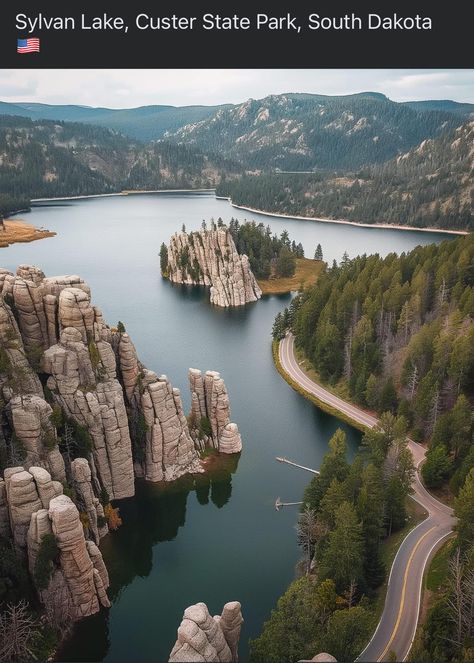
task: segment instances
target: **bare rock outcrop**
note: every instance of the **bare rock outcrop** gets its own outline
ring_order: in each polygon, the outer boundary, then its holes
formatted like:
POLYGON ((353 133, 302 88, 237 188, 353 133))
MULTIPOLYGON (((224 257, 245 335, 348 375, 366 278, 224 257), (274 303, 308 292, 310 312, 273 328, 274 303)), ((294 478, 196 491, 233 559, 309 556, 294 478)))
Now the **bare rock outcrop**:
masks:
POLYGON ((242 441, 237 425, 230 422, 230 404, 227 390, 224 382, 219 373, 215 371, 206 371, 204 377, 199 369, 190 368, 189 373, 189 383, 191 394, 191 433, 196 442, 203 447, 210 445, 222 453, 239 453, 242 449, 242 441), (206 425, 207 430, 203 430, 203 421, 206 425))
POLYGON ((110 603, 106 593, 109 583, 108 575, 101 553, 94 542, 86 540, 78 509, 69 497, 62 494, 63 488, 59 482, 52 480, 50 474, 42 467, 31 467, 27 472, 22 466, 4 470, 4 479, 0 479, 0 535, 7 536, 12 535, 17 554, 27 559, 31 576, 38 585, 38 595, 50 618, 58 625, 93 614, 98 611, 100 605, 108 607, 110 603), (35 574, 37 557, 45 535, 54 535, 60 553, 59 559, 50 561, 51 574, 45 585, 40 586, 35 574))
POLYGON ((128 405, 130 410, 131 428, 135 446, 139 451, 135 456, 135 475, 150 481, 172 481, 183 475, 203 472, 199 457, 189 430, 187 420, 184 414, 180 391, 173 387, 165 375, 160 376, 144 367, 139 360, 134 346, 128 334, 124 333, 115 333, 119 340, 112 340, 128 405))
POLYGON ((248 257, 244 254, 239 256, 229 229, 223 227, 215 230, 207 230, 189 233, 184 232, 176 233, 171 237, 168 249, 168 277, 172 282, 185 284, 210 286, 210 302, 222 307, 239 306, 259 300, 262 292, 250 268, 248 257))
POLYGON ((0 388, 5 401, 9 401, 14 393, 33 394, 43 397, 43 390, 39 378, 30 366, 18 326, 10 306, 0 296, 0 388))
MULTIPOLYGON (((26 452, 24 467, 41 466, 62 482, 65 478, 64 463, 56 445, 57 433, 50 421, 51 407, 44 399, 43 389, 34 370, 48 374, 48 397, 61 407, 62 413, 82 429, 81 435, 91 472, 91 490, 86 488, 87 482, 80 482, 85 492, 81 497, 88 515, 94 540, 101 538, 96 523, 101 507, 92 502, 103 487, 112 500, 133 496, 135 475, 151 481, 171 481, 184 474, 204 471, 184 413, 179 390, 173 388, 166 376, 159 376, 142 365, 130 338, 124 330, 111 328, 106 325, 99 309, 91 304, 90 289, 79 276, 46 277, 38 267, 20 265, 15 276, 6 270, 0 270, 0 291, 15 306, 15 316, 3 300, 0 306, 0 341, 2 332, 20 348, 13 360, 27 376, 29 384, 18 392, 0 375, 0 385, 7 394, 13 427, 26 452), (38 365, 32 369, 30 357, 34 357, 38 365)), ((240 435, 227 416, 224 393, 216 396, 216 406, 210 417, 214 425, 213 445, 233 453, 240 444, 240 435)))
MULTIPOLYGON (((88 347, 83 339, 84 331, 73 327, 68 327, 62 330, 59 343, 49 348, 43 355, 43 368, 50 376, 47 383, 55 398, 65 413, 86 429, 92 439, 92 456, 94 465, 101 482, 112 500, 134 495, 134 482, 131 441, 122 387, 116 378, 111 376, 103 367, 100 350, 95 342, 91 340, 88 347)), ((109 357, 114 355, 109 343, 102 342, 103 346, 107 345, 110 350, 109 357)))
POLYGON ((58 563, 49 562, 52 566, 50 579, 46 587, 38 587, 39 598, 56 623, 63 623, 69 620, 75 621, 95 613, 101 605, 109 608, 110 604, 106 591, 109 584, 108 574, 99 549, 92 541, 86 541, 78 510, 70 498, 64 495, 58 495, 50 500, 48 507, 40 509, 32 513, 27 534, 28 562, 30 573, 34 578, 36 561, 43 538, 47 535, 54 535, 60 553, 58 563))
POLYGON ((143 459, 140 465, 142 469, 144 478, 150 481, 172 481, 185 474, 198 473, 203 471, 184 413, 179 389, 173 388, 166 375, 157 376, 154 372, 142 368, 142 378, 138 396, 139 411, 138 416, 142 416, 145 429, 145 446, 143 459))
POLYGON ((31 466, 39 466, 45 468, 55 480, 63 483, 66 479, 64 461, 57 445, 57 437, 56 430, 52 424, 50 419, 52 412, 51 406, 42 398, 36 395, 27 395, 25 396, 15 396, 10 400, 11 415, 13 428, 18 439, 21 443, 26 455, 22 462, 23 466, 28 470, 31 466))
POLYGON ((171 652, 169 661, 174 663, 183 662, 215 662, 230 663, 238 660, 237 649, 241 626, 243 621, 240 603, 236 602, 226 603, 221 616, 211 617, 206 604, 200 603, 191 606, 186 609, 177 633, 177 640, 171 652))
POLYGON ((52 480, 50 474, 42 467, 31 467, 29 472, 22 467, 5 468, 4 475, 5 487, 11 528, 16 549, 20 552, 26 550, 27 540, 27 535, 31 520, 33 514, 42 509, 47 509, 52 499, 63 493, 63 486, 58 482, 52 480))
POLYGON ((110 603, 107 597, 106 590, 109 584, 107 572, 98 548, 91 542, 86 542, 82 525, 80 521, 78 509, 69 497, 62 495, 51 500, 48 513, 53 533, 60 551, 59 564, 71 597, 71 618, 75 620, 93 614, 99 610, 100 605, 109 607, 110 603))
POLYGON ((75 275, 71 276, 60 276, 47 278, 41 270, 36 267, 21 264, 12 283, 8 283, 19 319, 19 325, 24 344, 27 351, 45 350, 52 345, 57 342, 57 331, 60 327, 59 314, 59 301, 62 290, 70 288, 79 291, 90 292, 88 287, 81 278, 75 275))
POLYGON ((108 532, 108 526, 104 522, 104 511, 99 499, 95 496, 92 485, 91 469, 86 458, 77 458, 71 462, 71 470, 73 482, 77 496, 77 500, 80 506, 87 515, 88 523, 88 528, 95 543, 99 543, 101 537, 105 536, 108 532))
POLYGON ((231 652, 233 662, 238 660, 238 648, 243 620, 241 609, 241 604, 236 601, 225 603, 220 619, 214 616, 214 619, 218 621, 231 652))

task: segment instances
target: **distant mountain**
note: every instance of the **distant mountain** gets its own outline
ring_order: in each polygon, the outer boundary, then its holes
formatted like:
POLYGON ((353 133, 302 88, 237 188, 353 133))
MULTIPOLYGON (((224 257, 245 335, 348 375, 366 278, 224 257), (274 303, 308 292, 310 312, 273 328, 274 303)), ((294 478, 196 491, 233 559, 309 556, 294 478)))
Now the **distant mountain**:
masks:
POLYGON ((425 227, 474 230, 474 120, 432 139, 425 140, 407 152, 385 163, 364 168, 352 173, 321 172, 312 174, 270 174, 258 176, 247 176, 233 182, 225 182, 218 187, 217 194, 230 196, 234 203, 272 212, 313 217, 344 219, 366 223, 387 223, 425 227))
POLYGON ((161 139, 166 132, 174 132, 184 125, 201 121, 211 116, 220 109, 226 108, 229 106, 188 106, 178 107, 163 105, 146 106, 128 109, 114 109, 73 105, 52 105, 37 103, 18 103, 14 104, 0 101, 0 114, 28 117, 34 120, 48 119, 59 121, 79 122, 101 126, 123 133, 132 138, 146 142, 161 139))
POLYGON ((219 156, 204 155, 199 149, 164 142, 144 144, 132 140, 116 132, 96 126, 47 120, 35 121, 23 117, 0 116, 0 195, 22 201, 26 198, 67 196, 110 192, 125 189, 198 188, 215 186, 224 177, 232 177, 242 172, 241 166, 219 156))
POLYGON ((424 139, 434 137, 444 130, 456 127, 460 118, 451 112, 440 110, 421 110, 391 101, 383 95, 371 92, 345 96, 328 96, 304 94, 273 95, 259 100, 251 100, 236 106, 220 109, 209 118, 190 124, 167 136, 170 140, 196 146, 205 151, 222 151, 227 155, 242 162, 246 167, 264 170, 279 169, 284 171, 325 169, 329 168, 352 169, 371 163, 382 162, 409 149, 424 139))
POLYGON ((450 100, 427 100, 425 101, 419 101, 405 102, 405 105, 415 109, 423 111, 430 110, 437 110, 445 112, 448 112, 459 115, 466 119, 474 119, 474 104, 466 103, 461 103, 450 100))
POLYGON ((356 167, 363 163, 384 160, 428 137, 435 135, 444 120, 450 121, 452 114, 467 120, 474 116, 474 105, 445 100, 407 102, 400 104, 390 101, 384 94, 369 91, 347 96, 329 96, 304 93, 277 95, 236 105, 188 106, 152 105, 126 109, 115 109, 74 105, 52 105, 28 102, 16 103, 0 102, 0 114, 23 116, 35 120, 45 119, 93 124, 120 132, 134 139, 146 142, 161 139, 168 133, 175 140, 191 140, 205 150, 219 151, 222 131, 227 149, 231 148, 237 157, 253 167, 266 168, 270 166, 285 169, 306 169, 330 167, 356 167), (360 144, 366 139, 373 142, 360 149, 360 144), (325 150, 334 154, 324 156, 325 150), (275 151, 268 145, 273 142, 275 151), (230 131, 228 124, 235 125, 230 131), (426 120, 426 131, 422 128, 426 120))

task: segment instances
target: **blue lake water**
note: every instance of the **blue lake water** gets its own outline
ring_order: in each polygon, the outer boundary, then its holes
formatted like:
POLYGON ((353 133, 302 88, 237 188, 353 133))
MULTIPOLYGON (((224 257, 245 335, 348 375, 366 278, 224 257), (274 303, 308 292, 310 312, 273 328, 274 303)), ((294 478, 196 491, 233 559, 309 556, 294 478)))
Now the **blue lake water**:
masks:
POLYGON ((319 241, 326 261, 339 260, 344 254, 403 252, 421 244, 441 241, 445 236, 439 234, 354 227, 268 217, 238 210, 209 194, 172 194, 168 193, 57 202, 35 207, 23 219, 58 232, 56 237, 0 250, 0 266, 14 270, 20 262, 38 265, 48 275, 78 273, 91 285, 93 302, 101 308, 109 325, 123 321, 146 367, 168 375, 174 386, 181 388, 186 411, 189 407, 188 367, 219 370, 225 380, 231 400, 232 420, 239 424, 244 446, 238 465, 232 458, 209 482, 203 481, 196 487, 183 480, 165 490, 138 481, 136 497, 120 502, 123 527, 105 539, 101 546, 111 579, 112 608, 82 622, 60 653, 60 658, 73 661, 167 661, 184 608, 195 602, 206 601, 212 614, 220 613, 225 601, 240 600, 245 620, 241 641, 240 661, 248 660, 248 638, 257 636, 276 601, 293 578, 299 555, 294 527, 297 515, 294 507, 275 512, 275 498, 298 501, 311 475, 276 462, 275 457, 283 454, 300 463, 318 468, 330 437, 339 426, 346 431, 351 455, 361 439, 358 431, 325 414, 294 392, 278 375, 271 357, 271 331, 274 315, 290 302, 290 296, 271 296, 240 309, 225 310, 210 306, 205 289, 175 286, 160 278, 158 248, 184 223, 188 230, 198 229, 203 219, 253 219, 269 224, 277 234, 287 227, 291 238, 303 244, 306 254, 311 257, 319 241))

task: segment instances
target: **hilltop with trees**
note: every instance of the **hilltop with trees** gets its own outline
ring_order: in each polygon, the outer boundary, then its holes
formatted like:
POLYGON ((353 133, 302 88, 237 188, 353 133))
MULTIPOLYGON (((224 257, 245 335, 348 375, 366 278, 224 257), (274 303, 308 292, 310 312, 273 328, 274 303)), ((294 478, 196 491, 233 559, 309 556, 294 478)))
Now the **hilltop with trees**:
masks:
POLYGON ((474 237, 470 235, 456 240, 418 248, 406 255, 389 254, 385 259, 377 255, 346 259, 322 273, 316 287, 308 289, 293 301, 291 307, 277 318, 274 328, 274 338, 280 338, 288 326, 293 330, 297 346, 309 360, 323 382, 345 389, 354 402, 377 412, 391 411, 406 418, 413 436, 417 441, 429 440, 429 450, 422 474, 428 487, 437 488, 449 481, 452 492, 456 495, 474 464, 471 399, 474 393, 474 237))
POLYGON ((381 223, 410 226, 468 230, 474 228, 474 180, 473 176, 474 122, 470 122, 445 132, 435 138, 421 142, 418 146, 384 163, 367 166, 355 171, 321 171, 313 173, 266 173, 259 175, 248 175, 236 180, 224 182, 217 189, 217 195, 230 197, 233 203, 282 214, 343 220, 372 224, 381 223))

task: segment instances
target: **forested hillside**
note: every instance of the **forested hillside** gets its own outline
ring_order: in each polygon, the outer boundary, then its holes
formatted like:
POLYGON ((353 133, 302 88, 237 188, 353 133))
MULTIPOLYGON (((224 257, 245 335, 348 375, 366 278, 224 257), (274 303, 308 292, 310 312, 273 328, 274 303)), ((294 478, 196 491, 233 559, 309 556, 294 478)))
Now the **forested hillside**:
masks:
POLYGON ((381 418, 380 426, 365 435, 360 450, 350 465, 347 459, 347 445, 344 431, 338 429, 329 442, 329 449, 320 467, 320 474, 314 478, 304 491, 304 502, 297 526, 298 540, 303 556, 299 568, 301 577, 294 581, 279 600, 260 636, 251 642, 251 661, 272 662, 310 660, 315 652, 329 652, 339 661, 354 661, 367 643, 377 620, 377 589, 383 582, 388 571, 383 560, 384 539, 405 526, 407 515, 407 498, 414 472, 412 458, 406 444, 406 421, 387 412, 381 418))
MULTIPOLYGON (((286 322, 294 331, 297 345, 310 360, 323 382, 344 386, 355 401, 378 412, 391 411, 405 416, 415 439, 432 441, 425 470, 427 483, 435 487, 450 479, 452 492, 456 493, 474 462, 474 448, 472 444, 471 401, 474 394, 474 235, 420 248, 405 255, 390 254, 384 260, 377 255, 344 260, 326 271, 315 286, 299 296, 286 314, 286 322)), ((283 329, 276 327, 275 336, 281 335, 283 329)))
POLYGON ((375 165, 350 173, 281 174, 277 173, 258 176, 247 176, 231 182, 225 182, 218 187, 217 194, 231 197, 234 203, 285 214, 349 220, 366 223, 389 223, 422 227, 435 227, 453 229, 474 229, 474 122, 471 121, 434 139, 424 141, 414 149, 383 164, 375 165))
POLYGON ((75 122, 98 125, 121 133, 138 140, 149 141, 161 139, 167 131, 172 132, 189 123, 201 121, 226 106, 188 106, 178 107, 166 105, 154 105, 125 109, 116 109, 75 105, 53 105, 38 103, 9 103, 0 101, 0 114, 28 117, 33 120, 41 120, 48 119, 56 121, 75 122))
POLYGON ((229 176, 242 171, 239 166, 219 156, 208 156, 195 149, 163 142, 146 144, 134 142, 118 133, 98 127, 80 124, 48 121, 33 121, 20 117, 0 116, 0 189, 3 197, 0 201, 0 206, 13 209, 24 206, 25 198, 65 196, 104 193, 125 189, 198 188, 213 186, 225 175, 229 176))
POLYGON ((247 168, 293 170, 334 169, 354 169, 366 164, 385 161, 417 144, 422 140, 436 136, 443 130, 459 124, 459 117, 449 112, 434 110, 420 110, 393 102, 381 94, 363 93, 358 95, 332 97, 304 94, 273 95, 260 100, 250 100, 242 104, 217 111, 212 117, 186 126, 170 135, 170 139, 199 147, 205 151, 225 151, 226 155, 241 161, 247 168))

